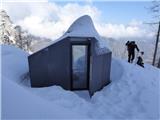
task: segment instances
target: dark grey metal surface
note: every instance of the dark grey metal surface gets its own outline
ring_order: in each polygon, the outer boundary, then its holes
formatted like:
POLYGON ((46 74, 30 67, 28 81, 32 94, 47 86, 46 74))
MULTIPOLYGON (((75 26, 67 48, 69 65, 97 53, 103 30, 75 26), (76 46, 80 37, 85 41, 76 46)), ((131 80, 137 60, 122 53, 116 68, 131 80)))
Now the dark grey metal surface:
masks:
POLYGON ((32 55, 28 57, 29 63, 30 72, 31 82, 31 86, 34 87, 44 87, 54 85, 59 85, 66 89, 70 89, 70 50, 70 43, 68 39, 67 38, 54 44, 32 55))
POLYGON ((91 95, 95 94, 93 93, 101 89, 105 86, 110 83, 110 69, 111 65, 110 67, 111 63, 111 53, 109 53, 105 54, 96 56, 92 56, 91 70, 90 77, 91 75, 89 91, 91 95))
POLYGON ((104 55, 102 56, 104 56, 103 59, 103 66, 104 64, 103 71, 103 76, 104 78, 102 80, 102 84, 103 82, 102 87, 102 88, 111 82, 110 78, 111 66, 112 52, 110 52, 104 55))
POLYGON ((90 91, 90 95, 92 95, 97 91, 101 89, 105 86, 110 82, 110 78, 111 58, 111 52, 109 51, 103 52, 105 53, 98 54, 96 47, 97 47, 97 40, 94 38, 89 38, 71 37, 73 38, 68 37, 49 46, 33 54, 28 57, 30 74, 31 82, 31 86, 34 87, 45 87, 55 85, 59 85, 66 89, 72 90, 72 56, 71 47, 73 44, 78 44, 83 45, 88 44, 90 45, 89 62, 89 78, 88 76, 89 82, 88 80, 89 87, 86 88, 90 91))

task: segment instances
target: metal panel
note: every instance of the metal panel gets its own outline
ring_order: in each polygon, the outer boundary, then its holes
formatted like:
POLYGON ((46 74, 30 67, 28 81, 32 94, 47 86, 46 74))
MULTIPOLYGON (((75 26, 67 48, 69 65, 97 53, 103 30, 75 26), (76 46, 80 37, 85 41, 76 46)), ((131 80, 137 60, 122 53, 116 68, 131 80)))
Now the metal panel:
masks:
POLYGON ((62 40, 56 44, 53 45, 55 46, 50 46, 49 49, 49 60, 48 58, 50 65, 49 70, 50 82, 53 84, 62 86, 65 89, 69 89, 71 88, 70 84, 71 86, 70 75, 70 65, 71 67, 70 62, 70 43, 69 39, 64 39, 66 40, 62 40))
POLYGON ((70 43, 68 39, 67 38, 65 39, 60 41, 38 52, 30 56, 29 55, 28 61, 29 59, 29 65, 30 71, 31 83, 32 87, 44 87, 54 85, 60 85, 64 88, 66 89, 70 89, 70 50, 70 43))
POLYGON ((96 56, 92 56, 91 70, 90 77, 91 75, 90 84, 89 90, 91 97, 94 93, 95 92, 101 89, 105 86, 110 83, 110 69, 111 59, 111 55, 110 53, 106 53, 106 54, 96 56))
POLYGON ((31 81, 31 86, 34 87, 41 87, 48 86, 49 77, 48 74, 48 66, 49 66, 46 58, 48 58, 48 49, 46 49, 42 50, 43 51, 37 53, 36 55, 32 55, 28 57, 29 65, 29 69, 31 81))

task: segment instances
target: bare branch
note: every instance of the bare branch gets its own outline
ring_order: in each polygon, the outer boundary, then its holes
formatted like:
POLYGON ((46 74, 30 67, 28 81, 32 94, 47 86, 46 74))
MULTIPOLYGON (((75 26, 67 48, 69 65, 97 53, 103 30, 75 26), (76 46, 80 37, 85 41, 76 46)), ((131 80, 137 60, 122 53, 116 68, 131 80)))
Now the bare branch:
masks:
POLYGON ((147 23, 144 22, 143 24, 156 25, 160 24, 158 23, 160 22, 151 22, 149 23, 145 22, 147 23))

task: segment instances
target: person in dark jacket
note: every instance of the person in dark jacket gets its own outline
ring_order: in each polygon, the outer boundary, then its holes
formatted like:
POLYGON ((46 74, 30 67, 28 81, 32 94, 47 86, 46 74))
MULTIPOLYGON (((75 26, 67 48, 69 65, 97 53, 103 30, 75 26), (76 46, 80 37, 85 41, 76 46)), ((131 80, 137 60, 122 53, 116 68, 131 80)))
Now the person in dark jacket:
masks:
POLYGON ((137 64, 141 66, 141 67, 145 67, 144 66, 143 58, 144 52, 141 52, 139 57, 138 55, 138 57, 137 64))
POLYGON ((135 57, 135 48, 139 53, 139 49, 135 42, 136 41, 127 41, 126 46, 127 46, 128 54, 128 62, 131 63, 132 63, 135 57))

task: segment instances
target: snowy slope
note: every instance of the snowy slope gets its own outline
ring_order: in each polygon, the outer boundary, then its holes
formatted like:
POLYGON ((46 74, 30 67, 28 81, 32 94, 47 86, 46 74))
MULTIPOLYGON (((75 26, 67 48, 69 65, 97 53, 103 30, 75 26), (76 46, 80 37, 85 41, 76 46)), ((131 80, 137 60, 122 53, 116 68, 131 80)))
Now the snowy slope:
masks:
POLYGON ((160 94, 159 92, 160 82, 160 71, 157 69, 149 65, 146 65, 144 69, 138 66, 128 64, 127 62, 118 60, 114 60, 112 63, 112 70, 111 75, 112 79, 112 83, 102 91, 98 93, 97 92, 93 98, 96 103, 103 103, 99 109, 103 109, 104 107, 109 108, 111 108, 106 111, 103 111, 97 115, 100 117, 105 115, 105 113, 111 113, 109 114, 108 114, 107 118, 112 118, 112 117, 124 119, 126 118, 149 119, 156 119, 160 113, 159 108, 160 108, 159 104, 160 100, 159 98, 160 94))
POLYGON ((160 92, 159 94, 160 80, 160 70, 149 65, 145 65, 145 69, 142 68, 133 64, 129 64, 123 60, 113 59, 112 64, 111 77, 112 83, 104 88, 104 89, 98 92, 90 99, 86 99, 85 97, 81 97, 74 92, 63 90, 60 86, 55 86, 43 88, 29 88, 29 80, 22 80, 23 77, 28 71, 27 54, 24 52, 14 47, 8 46, 1 46, 2 52, 2 117, 12 119, 10 118, 21 119, 30 118, 34 119, 59 118, 88 118, 95 119, 93 118, 102 119, 159 119, 159 108, 160 106, 159 101, 160 92))

